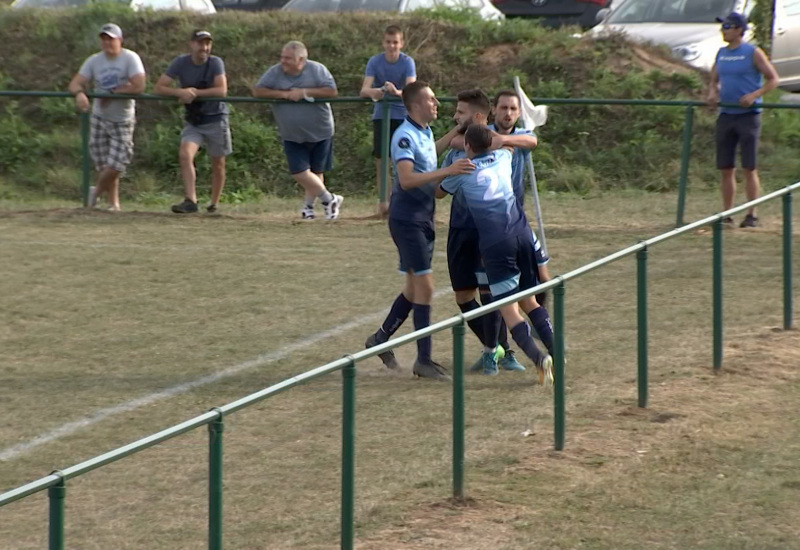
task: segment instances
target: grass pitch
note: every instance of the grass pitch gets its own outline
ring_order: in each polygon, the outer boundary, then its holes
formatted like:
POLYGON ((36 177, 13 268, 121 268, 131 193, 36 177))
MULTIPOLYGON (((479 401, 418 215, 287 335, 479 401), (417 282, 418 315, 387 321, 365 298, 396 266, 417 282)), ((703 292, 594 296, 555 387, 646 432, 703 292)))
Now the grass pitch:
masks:
MULTIPOLYGON (((559 453, 552 450, 552 396, 534 385, 534 374, 467 377, 467 503, 450 502, 450 385, 412 380, 413 346, 397 352, 409 369, 405 376, 389 376, 376 360, 358 366, 356 538, 360 549, 417 548, 797 548, 800 535, 798 452, 800 448, 800 336, 782 330, 779 204, 762 208, 763 229, 725 231, 725 364, 720 376, 711 373, 711 237, 704 231, 654 247, 650 254, 650 409, 636 408, 635 264, 631 258, 569 283, 567 290, 567 448, 559 453)), ((104 410, 113 412, 0 463, 0 488, 6 490, 114 448, 360 348, 400 288, 394 249, 383 222, 366 220, 371 204, 349 201, 339 223, 297 223, 294 202, 271 201, 262 205, 230 207, 220 216, 179 217, 158 212, 102 213, 60 208, 22 212, 19 204, 0 204, 0 249, 3 291, 0 295, 0 394, 4 400, 0 453, 104 410), (261 363, 215 382, 126 409, 117 406, 258 358, 261 363)), ((341 381, 332 375, 290 391, 225 419, 225 540, 228 548, 335 548, 338 544, 341 381)), ((205 543, 206 433, 202 429, 67 483, 67 546, 71 548, 201 548, 205 543)), ((544 204, 553 274, 562 273, 669 228, 674 221, 674 196, 621 193, 585 198, 551 195, 544 204)), ((0 547, 14 549, 42 548, 46 537, 46 499, 43 493, 0 509, 0 547)), ((438 289, 446 289, 446 207, 440 212, 435 270, 438 289)), ((716 194, 690 195, 688 220, 718 209, 716 194)), ((451 363, 449 334, 434 337, 434 356, 447 366, 451 363)), ((457 313, 450 293, 443 292, 434 305, 435 320, 457 313)), ((468 334, 468 362, 479 354, 478 342, 468 334)))

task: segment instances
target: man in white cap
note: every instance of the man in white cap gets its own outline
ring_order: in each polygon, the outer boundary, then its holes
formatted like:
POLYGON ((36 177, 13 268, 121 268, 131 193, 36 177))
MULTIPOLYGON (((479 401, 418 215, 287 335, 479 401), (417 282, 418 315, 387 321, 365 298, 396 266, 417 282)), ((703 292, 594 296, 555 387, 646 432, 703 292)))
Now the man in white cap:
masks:
POLYGON ((172 211, 179 214, 198 212, 194 158, 201 146, 205 147, 212 163, 212 180, 211 199, 206 209, 210 213, 215 212, 225 183, 225 159, 232 151, 231 136, 229 126, 229 109, 224 101, 195 101, 199 97, 225 97, 227 93, 227 81, 223 59, 211 55, 213 38, 208 30, 194 30, 190 38, 190 53, 176 57, 159 79, 155 86, 155 93, 176 97, 185 107, 185 124, 182 132, 179 156, 182 177, 184 183, 185 201, 172 206, 172 211), (170 84, 177 79, 177 89, 170 84))
MULTIPOLYGON (((97 184, 90 192, 90 205, 94 206, 98 197, 105 192, 109 202, 109 210, 116 211, 120 210, 119 197, 119 178, 131 161, 133 154, 133 137, 135 122, 135 101, 131 99, 114 99, 105 98, 94 100, 92 109, 90 139, 90 153, 99 173, 97 184)), ((89 110, 89 100, 85 92, 90 82, 94 82, 94 93, 127 94, 139 94, 145 91, 146 74, 140 57, 134 52, 122 47, 123 34, 118 24, 108 23, 101 27, 99 34, 102 51, 89 57, 71 81, 68 89, 75 98, 76 108, 84 113, 89 110)))

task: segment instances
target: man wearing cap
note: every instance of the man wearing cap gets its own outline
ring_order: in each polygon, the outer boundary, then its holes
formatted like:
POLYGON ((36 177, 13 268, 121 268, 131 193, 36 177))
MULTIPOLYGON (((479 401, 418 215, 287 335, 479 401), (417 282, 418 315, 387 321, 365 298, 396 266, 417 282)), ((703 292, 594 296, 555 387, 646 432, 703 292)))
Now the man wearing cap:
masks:
MULTIPOLYGON (((735 160, 737 144, 740 148, 741 166, 745 174, 747 201, 755 200, 759 194, 759 180, 757 170, 757 150, 761 127, 761 97, 778 86, 778 74, 762 50, 751 44, 744 42, 743 36, 748 27, 746 16, 733 12, 723 19, 716 18, 722 25, 723 40, 729 44, 719 50, 712 70, 707 102, 712 107, 717 107, 719 103, 739 105, 735 106, 727 105, 720 107, 716 127, 717 167, 721 172, 721 182, 724 210, 733 209, 736 189, 735 170, 735 160), (763 84, 762 76, 767 78, 763 84)), ((758 227, 755 208, 750 208, 740 227, 758 227)), ((733 225, 733 219, 728 217, 723 221, 729 225, 733 225)))
POLYGON ((223 59, 211 55, 213 39, 209 31, 197 30, 191 34, 190 46, 191 53, 178 56, 172 61, 164 74, 160 76, 154 90, 158 94, 176 97, 185 107, 185 124, 182 132, 179 156, 182 178, 184 183, 185 201, 171 207, 174 213, 193 213, 198 211, 196 191, 196 174, 194 158, 200 147, 205 146, 212 163, 212 186, 210 204, 205 208, 209 212, 215 212, 225 183, 225 159, 232 151, 231 136, 229 126, 229 109, 224 101, 195 101, 199 98, 212 97, 225 97, 227 93, 227 82, 223 59), (178 81, 178 88, 171 87, 174 79, 178 81))
MULTIPOLYGON (((116 211, 120 210, 119 195, 119 178, 131 161, 133 154, 133 137, 135 122, 135 101, 131 99, 115 99, 103 98, 94 100, 92 109, 89 146, 92 159, 100 173, 95 187, 90 189, 90 205, 94 206, 98 197, 105 193, 110 204, 109 210, 116 211)), ((99 33, 102 51, 88 58, 69 84, 69 92, 74 95, 77 109, 83 112, 89 111, 89 102, 86 92, 88 84, 93 80, 95 93, 125 94, 139 94, 144 92, 146 83, 145 69, 139 56, 134 52, 122 47, 123 34, 119 26, 109 23, 102 26, 99 33)))
POLYGON ((277 123, 291 174, 306 193, 301 215, 303 219, 315 219, 314 203, 318 197, 323 204, 326 220, 338 219, 343 198, 328 191, 324 182, 324 173, 332 168, 333 152, 334 121, 330 104, 325 99, 336 97, 338 93, 333 76, 323 64, 308 59, 307 49, 301 41, 290 41, 283 47, 279 63, 272 66, 261 76, 252 93, 256 97, 288 100, 295 103, 272 103, 273 114, 277 123))

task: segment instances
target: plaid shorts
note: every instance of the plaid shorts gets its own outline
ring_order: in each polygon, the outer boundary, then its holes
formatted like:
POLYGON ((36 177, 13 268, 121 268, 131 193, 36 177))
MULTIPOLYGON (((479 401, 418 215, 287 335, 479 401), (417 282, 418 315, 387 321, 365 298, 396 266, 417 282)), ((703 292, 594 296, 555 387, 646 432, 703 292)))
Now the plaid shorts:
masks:
POLYGON ((91 120, 89 145, 91 157, 98 171, 108 167, 120 172, 124 172, 127 166, 131 162, 133 155, 133 138, 135 121, 123 122, 113 122, 104 120, 92 114, 91 120))

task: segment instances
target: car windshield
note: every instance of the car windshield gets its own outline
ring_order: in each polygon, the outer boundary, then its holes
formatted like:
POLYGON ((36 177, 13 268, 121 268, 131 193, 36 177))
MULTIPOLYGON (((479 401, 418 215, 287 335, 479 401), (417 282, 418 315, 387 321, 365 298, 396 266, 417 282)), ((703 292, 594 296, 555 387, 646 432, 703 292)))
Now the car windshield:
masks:
POLYGON ((400 0, 292 0, 284 6, 284 9, 289 10, 312 12, 366 11, 399 11, 400 0))
POLYGON ((662 22, 669 23, 714 23, 716 17, 723 17, 734 10, 735 0, 628 0, 617 9, 612 12, 607 21, 612 24, 662 22))
POLYGON ((409 0, 407 7, 407 11, 412 11, 418 9, 441 7, 446 7, 456 9, 479 9, 483 7, 481 0, 409 0))

